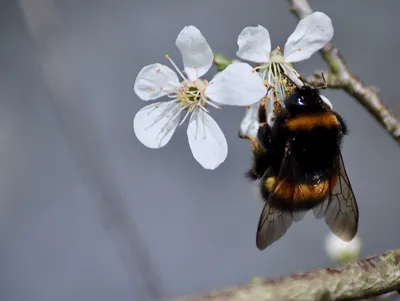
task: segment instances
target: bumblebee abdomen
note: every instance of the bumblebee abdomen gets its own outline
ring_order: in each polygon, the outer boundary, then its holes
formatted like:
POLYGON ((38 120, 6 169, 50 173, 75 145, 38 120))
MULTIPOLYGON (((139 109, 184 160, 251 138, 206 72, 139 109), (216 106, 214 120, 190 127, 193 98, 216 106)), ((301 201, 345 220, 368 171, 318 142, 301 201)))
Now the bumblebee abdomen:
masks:
POLYGON ((263 183, 262 192, 264 199, 268 200, 271 206, 285 210, 308 210, 314 207, 323 201, 328 197, 331 188, 338 181, 336 176, 330 179, 321 180, 316 183, 296 183, 285 180, 280 180, 276 183, 276 176, 265 177, 263 183))
POLYGON ((331 112, 322 112, 324 113, 304 114, 300 114, 296 116, 289 117, 283 125, 291 132, 310 131, 316 128, 337 129, 340 127, 339 121, 335 115, 331 112))

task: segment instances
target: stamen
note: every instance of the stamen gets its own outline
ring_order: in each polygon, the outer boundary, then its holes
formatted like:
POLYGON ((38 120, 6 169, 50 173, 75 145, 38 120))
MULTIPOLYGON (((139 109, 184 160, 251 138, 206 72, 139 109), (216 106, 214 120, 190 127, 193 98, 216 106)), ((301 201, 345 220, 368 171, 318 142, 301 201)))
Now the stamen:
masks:
POLYGON ((164 134, 161 139, 161 140, 165 138, 168 133, 174 128, 173 124, 174 125, 176 118, 179 118, 180 114, 184 108, 180 108, 177 113, 171 118, 168 121, 161 129, 157 136, 157 138, 158 138, 160 134, 164 133, 164 134))
POLYGON ((184 123, 188 116, 189 116, 190 112, 188 109, 187 112, 182 120, 179 124, 178 126, 180 126, 184 123))
POLYGON ((210 101, 206 100, 208 99, 203 99, 204 102, 215 108, 219 110, 223 109, 210 101))
POLYGON ((184 108, 181 108, 174 116, 174 117, 169 120, 161 129, 157 136, 157 140, 159 136, 159 135, 163 133, 163 135, 160 140, 160 143, 162 143, 162 141, 170 132, 174 127, 174 122, 176 118, 179 118, 180 114, 184 108))
POLYGON ((300 47, 299 46, 298 51, 302 51, 302 48, 300 47))
MULTIPOLYGON (((148 126, 145 130, 147 130, 151 127, 157 123, 171 112, 176 106, 176 101, 171 101, 171 102, 167 108, 165 108, 163 112, 158 116, 157 117, 152 124, 148 126)), ((154 105, 155 107, 153 110, 148 113, 149 116, 154 110, 158 108, 158 104, 160 103, 158 103, 154 105), (157 104, 157 108, 156 106, 157 104)))
MULTIPOLYGON (((202 122, 201 122, 203 125, 202 130, 203 128, 203 139, 204 139, 208 138, 206 136, 207 133, 205 124, 206 124, 204 120, 204 114, 201 114, 201 116, 202 122)), ((197 134, 196 132, 196 136, 197 138, 197 134)))
POLYGON ((159 103, 155 103, 151 105, 153 106, 152 110, 151 110, 146 114, 149 115, 153 112, 159 107, 159 103))
POLYGON ((265 79, 266 74, 267 70, 268 69, 265 69, 262 75, 262 78, 265 79))
POLYGON ((181 113, 185 108, 186 107, 181 107, 170 120, 171 121, 167 123, 169 123, 173 121, 177 118, 179 118, 179 117, 181 113))
POLYGON ((198 106, 205 112, 209 114, 210 114, 210 110, 209 112, 205 107, 200 104, 198 106))
POLYGON ((167 97, 172 98, 176 98, 177 96, 176 92, 171 92, 173 93, 167 93, 167 97))
POLYGON ((186 79, 186 78, 183 74, 179 69, 177 66, 169 56, 167 53, 165 56, 167 60, 168 59, 178 73, 185 81, 186 79))
POLYGON ((278 51, 280 51, 281 48, 279 47, 281 46, 277 46, 276 49, 278 51))

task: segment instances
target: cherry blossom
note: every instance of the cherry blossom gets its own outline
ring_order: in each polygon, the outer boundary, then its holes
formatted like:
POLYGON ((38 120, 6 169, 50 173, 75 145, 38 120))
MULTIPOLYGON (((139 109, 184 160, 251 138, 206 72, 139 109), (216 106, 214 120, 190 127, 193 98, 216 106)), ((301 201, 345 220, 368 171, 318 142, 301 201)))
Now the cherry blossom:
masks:
POLYGON ((187 133, 190 148, 195 159, 206 169, 215 169, 226 159, 228 150, 227 142, 223 133, 215 120, 211 117, 209 109, 212 107, 220 109, 220 105, 249 106, 257 102, 268 92, 263 80, 251 66, 245 63, 236 63, 229 66, 223 71, 219 73, 209 82, 201 77, 211 68, 213 61, 213 53, 208 43, 199 30, 193 26, 185 26, 176 39, 176 44, 182 55, 184 74, 167 54, 166 57, 176 71, 159 63, 146 66, 140 71, 134 85, 134 90, 138 97, 145 101, 154 100, 165 96, 168 101, 154 103, 144 107, 134 116, 133 125, 135 135, 141 143, 150 148, 161 148, 169 142, 178 126, 183 124, 189 118, 187 133))

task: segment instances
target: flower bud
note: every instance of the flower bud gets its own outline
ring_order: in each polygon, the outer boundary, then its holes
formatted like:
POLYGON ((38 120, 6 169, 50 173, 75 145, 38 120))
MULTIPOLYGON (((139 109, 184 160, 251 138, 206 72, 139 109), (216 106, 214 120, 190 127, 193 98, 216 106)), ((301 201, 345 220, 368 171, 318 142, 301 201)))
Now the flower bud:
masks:
POLYGON ((343 241, 334 234, 330 233, 325 241, 325 250, 329 258, 335 262, 341 263, 345 263, 353 261, 358 259, 360 253, 361 247, 361 241, 358 236, 354 237, 352 241, 348 242, 343 241))

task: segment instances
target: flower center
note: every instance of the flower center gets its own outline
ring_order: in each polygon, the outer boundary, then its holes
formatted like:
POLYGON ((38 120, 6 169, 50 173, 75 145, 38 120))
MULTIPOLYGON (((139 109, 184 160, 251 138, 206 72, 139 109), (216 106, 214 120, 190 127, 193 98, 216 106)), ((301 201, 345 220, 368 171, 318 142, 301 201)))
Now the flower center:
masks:
POLYGON ((197 107, 205 108, 209 102, 204 94, 204 90, 208 83, 205 79, 199 79, 192 81, 186 79, 182 82, 182 86, 176 90, 176 97, 179 104, 183 107, 191 112, 197 107))
POLYGON ((280 51, 280 47, 278 46, 277 48, 270 53, 270 62, 273 63, 278 63, 283 64, 284 62, 284 57, 282 53, 280 51))
MULTIPOLYGON (((287 77, 291 78, 298 76, 297 71, 293 68, 292 64, 284 62, 284 57, 278 45, 270 54, 270 61, 259 65, 255 69, 263 79, 266 83, 266 85, 272 88, 273 97, 275 101, 281 102, 290 94, 294 87, 290 82, 287 77)), ((270 98, 270 95, 266 96, 270 98)))
MULTIPOLYGON (((183 80, 180 87, 174 91, 170 97, 176 98, 178 103, 183 109, 187 109, 188 113, 193 112, 195 108, 199 108, 208 113, 210 112, 205 108, 208 105, 212 106, 218 109, 222 109, 220 107, 213 103, 207 98, 205 94, 205 90, 208 84, 207 80, 199 78, 195 80, 191 80, 185 77, 184 75, 170 57, 168 55, 164 56, 169 60, 177 72, 182 78, 183 80)), ((186 113, 185 119, 187 117, 186 113)))

